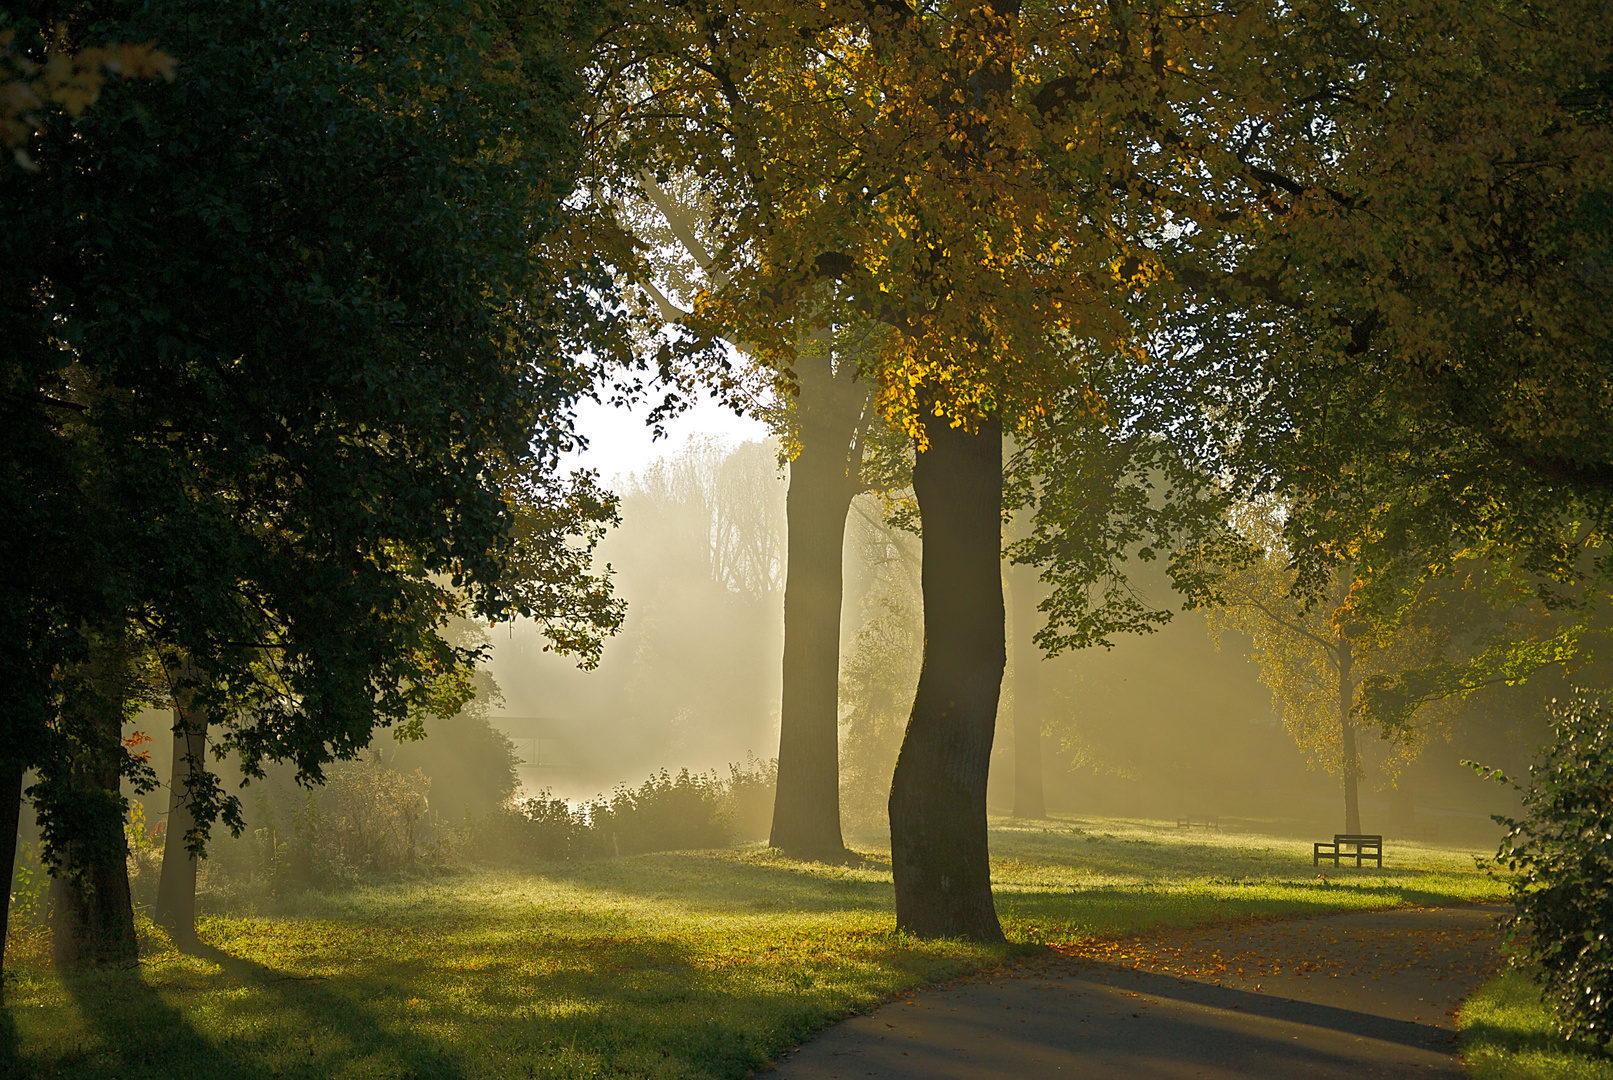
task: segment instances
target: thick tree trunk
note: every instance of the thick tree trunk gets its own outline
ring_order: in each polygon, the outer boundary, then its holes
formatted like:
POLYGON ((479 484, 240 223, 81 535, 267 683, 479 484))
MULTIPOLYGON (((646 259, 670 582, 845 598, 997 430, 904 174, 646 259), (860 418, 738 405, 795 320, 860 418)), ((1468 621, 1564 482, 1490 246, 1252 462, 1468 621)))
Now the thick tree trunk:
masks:
POLYGON ((860 488, 861 435, 867 424, 868 388, 853 382, 851 372, 834 373, 827 355, 803 355, 797 365, 799 391, 793 416, 800 451, 791 463, 787 508, 787 549, 781 713, 776 797, 769 844, 794 858, 839 859, 846 855, 840 821, 838 746, 838 707, 843 544, 846 520, 852 498, 860 488))
POLYGON ((9 899, 11 893, 20 819, 22 788, 25 772, 25 763, 20 760, 0 760, 0 855, 4 868, 4 891, 0 893, 0 967, 3 967, 5 942, 9 931, 9 899))
POLYGON ((1014 686, 1013 705, 1015 769, 1013 815, 1019 818, 1042 819, 1046 817, 1041 756, 1042 718, 1041 711, 1040 670, 1043 656, 1033 639, 1040 623, 1038 578, 1033 567, 1011 565, 1008 572, 1012 601, 1014 652, 1014 686))
MULTIPOLYGON (((115 742, 94 754, 95 761, 76 770, 79 802, 75 816, 75 836, 62 853, 63 870, 51 881, 50 894, 54 964, 70 971, 94 967, 129 967, 138 962, 138 952, 127 867, 127 847, 123 829, 123 805, 119 789, 120 778, 112 754, 118 749, 115 742)), ((104 736, 117 740, 121 733, 113 717, 104 736)))
POLYGON ((124 831, 126 805, 120 791, 125 752, 122 742, 123 709, 133 692, 134 649, 126 640, 97 641, 88 660, 68 673, 59 718, 65 753, 41 765, 41 784, 50 833, 56 837, 58 863, 50 886, 53 959, 62 968, 127 967, 137 964, 138 952, 127 866, 128 849, 124 831))
POLYGON ((1338 692, 1342 742, 1342 766, 1345 809, 1345 833, 1361 834, 1358 794, 1359 759, 1355 727, 1352 720, 1353 686, 1351 675, 1352 661, 1351 647, 1349 641, 1341 640, 1337 647, 1339 679, 1338 692))
POLYGON ((175 708, 169 810, 165 832, 164 850, 154 920, 167 929, 175 944, 182 949, 192 949, 197 943, 195 928, 195 898, 197 878, 197 860, 186 847, 187 835, 195 824, 188 804, 193 784, 205 771, 206 734, 207 722, 205 714, 189 706, 191 694, 182 688, 176 695, 181 703, 175 708))
POLYGON ((1000 424, 984 420, 973 435, 949 426, 943 418, 926 421, 928 448, 916 458, 913 477, 923 528, 922 587, 925 635, 924 657, 913 708, 895 770, 889 806, 898 927, 921 937, 963 937, 992 943, 1004 940, 992 900, 986 817, 986 788, 1005 654, 1003 593, 999 574, 1002 483, 1000 424))

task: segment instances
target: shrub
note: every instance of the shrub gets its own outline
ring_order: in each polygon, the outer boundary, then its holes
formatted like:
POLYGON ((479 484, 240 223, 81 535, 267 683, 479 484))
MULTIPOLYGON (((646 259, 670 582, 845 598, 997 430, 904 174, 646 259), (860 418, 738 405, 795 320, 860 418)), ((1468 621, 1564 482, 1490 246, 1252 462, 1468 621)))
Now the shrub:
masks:
POLYGON ((624 854, 726 846, 731 837, 732 812, 724 786, 715 774, 692 774, 685 768, 674 778, 664 768, 636 789, 620 786, 609 799, 588 806, 590 828, 608 853, 624 854))
POLYGON ((773 795, 776 785, 776 760, 764 761, 751 757, 745 766, 730 764, 730 779, 682 770, 675 776, 663 769, 636 788, 620 785, 612 795, 573 807, 546 789, 535 797, 511 802, 497 812, 468 820, 442 850, 476 859, 576 859, 725 846, 737 833, 745 839, 765 839, 771 819, 773 795))
POLYGON ((387 767, 378 753, 372 751, 356 761, 330 768, 319 820, 320 837, 328 860, 334 865, 349 867, 359 874, 391 872, 416 861, 419 825, 429 806, 427 795, 432 782, 418 769, 406 774, 387 767))
POLYGON ((155 828, 150 827, 144 805, 139 799, 130 799, 124 828, 127 850, 128 871, 133 902, 137 909, 148 907, 155 903, 160 876, 165 838, 165 822, 158 822, 155 828))
POLYGON ((47 926, 49 875, 42 865, 38 844, 23 842, 18 845, 12 880, 12 889, 9 899, 9 926, 14 931, 20 930, 41 929, 47 926))
POLYGON ((766 841, 770 836, 777 782, 777 759, 761 760, 748 754, 745 767, 730 762, 730 777, 726 784, 726 796, 729 803, 733 833, 736 839, 744 841, 766 841))
POLYGON ((435 865, 528 860, 555 861, 727 845, 739 820, 746 836, 766 837, 776 780, 776 761, 751 758, 745 766, 730 765, 730 779, 682 770, 675 776, 663 769, 636 788, 621 786, 611 796, 573 806, 544 789, 535 797, 511 800, 480 816, 468 813, 457 825, 426 813, 432 778, 418 769, 404 774, 372 750, 358 760, 330 765, 323 788, 290 793, 281 784, 260 788, 250 838, 218 843, 200 869, 199 888, 211 909, 250 909, 262 895, 277 896, 308 886, 345 885, 404 869, 419 859, 435 865))
MULTIPOLYGON (((252 838, 255 872, 276 893, 287 885, 333 884, 396 871, 414 863, 426 839, 422 826, 431 780, 418 769, 406 774, 387 767, 378 752, 371 751, 354 761, 336 763, 326 769, 326 784, 320 789, 299 792, 292 798, 277 798, 265 788, 258 801, 252 838)), ((228 865, 231 845, 225 844, 203 864, 203 876, 210 879, 228 866, 210 866, 218 856, 228 865)), ((209 888, 223 883, 209 881, 209 888)))
POLYGON ((565 800, 554 798, 547 788, 535 797, 516 801, 479 818, 467 818, 465 824, 441 850, 444 857, 459 853, 476 860, 535 859, 553 861, 587 854, 589 825, 586 807, 575 811, 565 800))
POLYGON ((1508 828, 1497 857, 1517 873, 1512 890, 1516 913, 1511 917, 1521 963, 1538 969, 1562 1035, 1606 1045, 1613 1032, 1613 733, 1609 711, 1599 699, 1583 694, 1565 705, 1552 702, 1554 743, 1531 769, 1531 784, 1523 796, 1523 819, 1495 818, 1508 828))

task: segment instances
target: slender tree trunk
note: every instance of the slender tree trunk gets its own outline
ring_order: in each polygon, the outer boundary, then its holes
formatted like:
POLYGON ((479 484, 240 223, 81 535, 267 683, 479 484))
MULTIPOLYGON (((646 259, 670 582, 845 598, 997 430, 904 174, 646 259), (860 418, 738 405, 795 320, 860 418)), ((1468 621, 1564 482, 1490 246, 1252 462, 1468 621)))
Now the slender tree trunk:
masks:
POLYGON ((1039 625, 1037 574, 1032 567, 1011 565, 1008 572, 1012 601, 1014 650, 1014 688, 1013 705, 1015 772, 1013 815, 1019 818, 1046 819, 1041 753, 1042 729, 1040 670, 1043 656, 1033 639, 1039 625))
POLYGON ((924 657, 912 712, 895 770, 890 801, 892 856, 898 927, 921 937, 963 937, 992 943, 1004 940, 992 900, 986 820, 986 793, 995 720, 1005 662, 1003 591, 1000 577, 1002 458, 1000 423, 982 420, 975 435, 950 427, 943 418, 926 421, 927 449, 917 456, 913 476, 923 527, 922 587, 925 635, 924 657))
POLYGON ((838 746, 838 689, 844 528, 854 490, 847 480, 845 450, 823 440, 803 438, 800 453, 791 463, 787 508, 787 565, 785 591, 783 677, 777 793, 770 839, 771 846, 798 858, 839 858, 845 853, 840 820, 838 746))
POLYGON ((1341 638, 1337 646, 1339 681, 1338 691, 1342 744, 1342 766, 1345 809, 1345 833, 1360 834, 1361 830, 1358 797, 1358 783, 1359 761, 1355 727, 1351 715, 1353 696, 1351 647, 1349 641, 1341 638))
POLYGON ((9 905, 19 829, 22 788, 26 767, 22 760, 8 759, 0 762, 0 854, 4 867, 4 891, 0 895, 0 967, 3 967, 4 950, 9 928, 9 905))
POLYGON ((195 928, 195 900, 197 877, 197 860, 186 847, 187 835, 195 825, 189 806, 192 787, 205 771, 206 734, 207 724, 205 713, 191 706, 192 694, 187 688, 178 688, 174 717, 170 801, 165 834, 163 858, 154 920, 167 929, 176 945, 183 950, 193 948, 197 943, 195 928))
POLYGON ((799 391, 792 414, 799 451, 791 463, 787 509, 787 550, 780 739, 775 806, 769 844, 794 858, 839 859, 846 855, 840 821, 838 744, 840 631, 843 585, 842 559, 846 520, 852 499, 861 488, 861 436, 868 422, 868 389, 847 370, 837 373, 827 353, 801 355, 796 366, 799 391))

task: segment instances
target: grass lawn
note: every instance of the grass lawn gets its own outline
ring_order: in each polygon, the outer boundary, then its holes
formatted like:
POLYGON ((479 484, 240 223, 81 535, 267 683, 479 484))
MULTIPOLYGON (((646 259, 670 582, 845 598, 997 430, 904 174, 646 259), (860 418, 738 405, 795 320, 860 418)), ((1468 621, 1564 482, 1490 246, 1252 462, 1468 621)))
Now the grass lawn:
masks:
POLYGON ((1538 986, 1518 970, 1506 970, 1481 988, 1464 1003, 1459 1016, 1463 1057, 1476 1080, 1613 1080, 1613 1061, 1593 1048, 1571 1044, 1555 1034, 1538 986))
POLYGON ((895 934, 888 859, 873 847, 863 868, 793 863, 757 848, 653 855, 582 863, 434 874, 335 893, 306 893, 267 912, 212 914, 201 924, 206 956, 182 957, 149 931, 140 970, 63 980, 41 961, 42 942, 16 939, 0 1033, 0 1074, 86 1078, 230 1078, 739 1077, 831 1021, 923 983, 962 975, 1010 960, 1016 948, 1152 926, 1495 898, 1503 886, 1474 867, 1473 852, 1391 843, 1384 870, 1327 869, 1328 881, 1317 880, 1306 842, 1256 835, 1177 830, 1162 823, 1062 818, 1036 827, 993 821, 994 880, 999 912, 1015 948, 1000 950, 954 942, 918 942, 895 934))

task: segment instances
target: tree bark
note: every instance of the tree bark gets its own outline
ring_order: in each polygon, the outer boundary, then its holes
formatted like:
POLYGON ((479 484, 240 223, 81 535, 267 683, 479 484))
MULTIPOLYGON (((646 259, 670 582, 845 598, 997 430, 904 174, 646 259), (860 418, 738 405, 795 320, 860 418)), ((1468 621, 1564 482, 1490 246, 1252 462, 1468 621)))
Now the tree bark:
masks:
POLYGON ((129 967, 137 963, 138 951, 127 866, 127 847, 123 829, 123 805, 118 767, 110 758, 122 733, 115 717, 108 722, 105 734, 113 743, 75 770, 80 802, 76 815, 76 838, 64 845, 61 872, 52 878, 50 889, 53 961, 59 967, 69 970, 103 967, 129 967))
POLYGON ((198 863, 185 844, 194 823, 189 804, 193 784, 205 771, 207 721, 205 713, 191 706, 192 694, 187 688, 179 688, 176 692, 173 734, 173 760, 171 772, 169 809, 165 834, 163 858, 154 920, 168 931, 176 946, 183 950, 194 948, 197 943, 195 928, 195 900, 198 863))
POLYGON ((26 769, 23 760, 9 759, 0 762, 0 854, 4 867, 4 891, 0 895, 0 968, 3 968, 5 944, 9 930, 9 902, 14 870, 19 828, 22 787, 26 769))
POLYGON ((1042 719, 1041 708, 1040 671, 1043 655, 1033 640, 1039 624, 1037 574, 1033 567, 1010 565, 1008 573, 1012 600, 1014 652, 1014 684, 1013 709, 1015 772, 1013 813, 1016 818, 1046 819, 1041 756, 1042 719))
POLYGON ((912 477, 923 526, 922 587, 925 635, 924 656, 914 704, 895 770, 889 807, 898 928, 922 937, 959 937, 988 942, 1004 941, 992 900, 986 817, 986 793, 997 706, 1006 659, 1003 595, 1000 576, 1002 463, 1000 422, 980 421, 973 435, 932 416, 924 422, 928 448, 917 456, 912 477))
POLYGON ((50 897, 54 963, 61 968, 130 967, 138 962, 138 950, 127 865, 128 848, 124 831, 126 804, 120 790, 126 751, 122 743, 123 708, 133 693, 134 648, 125 638, 95 641, 88 659, 67 672, 57 721, 62 738, 60 751, 39 767, 47 838, 55 855, 50 897))
POLYGON ((1358 781, 1359 761, 1355 727, 1351 717, 1351 708, 1353 703, 1352 662, 1351 646, 1348 640, 1340 639, 1337 646, 1339 681, 1338 693, 1341 729, 1343 786, 1345 806, 1345 833, 1361 834, 1358 795, 1358 781))
POLYGON ((803 443, 801 452, 791 464, 787 508, 787 563, 785 593, 783 671, 778 778, 770 845, 799 858, 840 857, 844 852, 839 803, 838 731, 838 682, 844 526, 852 495, 845 481, 845 456, 803 443))
POLYGON ((845 525, 852 498, 860 490, 861 434, 867 424, 867 388, 853 384, 850 372, 835 374, 828 356, 802 356, 797 371, 799 390, 793 417, 800 450, 791 463, 787 507, 787 549, 780 740, 774 814, 769 844, 796 858, 836 860, 846 855, 840 820, 838 745, 838 705, 841 613, 843 584, 842 561, 845 525))

